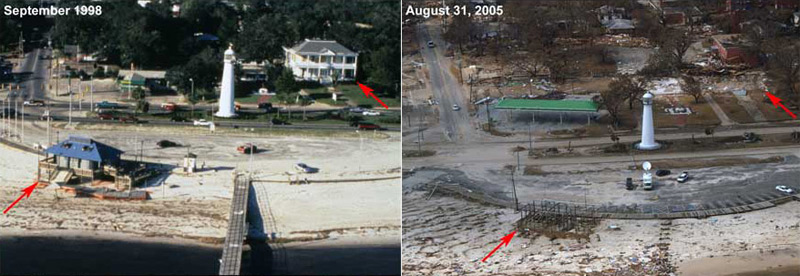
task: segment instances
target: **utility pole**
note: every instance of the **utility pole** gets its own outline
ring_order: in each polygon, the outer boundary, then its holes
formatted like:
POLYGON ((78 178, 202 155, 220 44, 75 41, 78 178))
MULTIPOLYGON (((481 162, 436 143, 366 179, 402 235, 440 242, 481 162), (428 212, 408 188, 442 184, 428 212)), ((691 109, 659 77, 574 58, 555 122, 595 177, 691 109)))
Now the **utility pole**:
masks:
POLYGON ((485 104, 487 116, 487 125, 489 129, 490 131, 491 129, 491 119, 489 107, 488 102, 487 100, 485 104))
MULTIPOLYGON (((56 61, 56 82, 56 95, 54 96, 58 96, 60 84, 60 76, 61 76, 59 63, 57 59, 56 61)), ((52 64, 51 65, 52 67, 52 64)))
POLYGON ((193 78, 190 78, 191 86, 191 93, 190 100, 192 107, 191 114, 191 118, 194 118, 194 109, 195 105, 194 98, 194 83, 193 78))
POLYGON ((70 84, 69 91, 69 106, 68 121, 68 125, 71 125, 72 123, 72 119, 73 101, 73 94, 71 89, 71 85, 70 84))
POLYGON ((19 40, 18 45, 18 50, 19 52, 22 56, 24 59, 24 43, 23 32, 20 32, 19 40))
POLYGON ((82 103, 83 101, 84 93, 82 89, 82 82, 80 79, 80 75, 79 77, 78 83, 79 101, 79 110, 82 111, 82 103))
MULTIPOLYGON (((25 102, 23 102, 22 106, 21 123, 21 130, 20 141, 24 144, 25 125, 25 102)), ((24 100, 24 98, 22 99, 24 100)))
POLYGON ((19 115, 18 109, 19 111, 18 104, 18 98, 19 97, 15 96, 14 117, 14 133, 18 138, 19 136, 19 123, 18 119, 19 115))
POLYGON ((529 122, 528 126, 529 142, 529 150, 533 150, 532 139, 531 127, 531 123, 529 122))
POLYGON ((94 104, 93 95, 93 76, 94 75, 90 76, 90 109, 93 108, 94 104))
MULTIPOLYGON (((6 102, 7 106, 6 110, 10 113, 6 114, 6 130, 8 134, 7 135, 10 139, 11 135, 11 117, 10 119, 11 113, 10 98, 7 98, 6 102)), ((10 92, 10 88, 9 86, 9 90, 10 92)))
MULTIPOLYGON (((5 115, 6 111, 5 110, 1 113, 0 114, 0 136, 6 135, 5 134, 5 130, 6 132, 5 125, 5 115)), ((5 102, 4 100, 0 100, 0 106, 6 107, 5 106, 5 102)))
POLYGON ((515 203, 515 210, 518 211, 519 211, 519 206, 517 194, 515 186, 514 173, 514 172, 512 169, 511 176, 512 186, 513 196, 515 203))
POLYGON ((422 141, 421 136, 422 132, 421 127, 418 126, 418 152, 421 152, 421 147, 422 141))
POLYGON ((48 109, 47 124, 47 137, 48 141, 47 146, 48 148, 51 144, 52 146, 51 135, 51 118, 49 115, 49 111, 48 109))
MULTIPOLYGON (((6 112, 5 110, 1 113, 0 114, 0 136, 6 135, 5 134, 6 131, 5 126, 5 122, 6 112)), ((5 106, 5 102, 4 100, 0 100, 0 106, 6 107, 5 106)))

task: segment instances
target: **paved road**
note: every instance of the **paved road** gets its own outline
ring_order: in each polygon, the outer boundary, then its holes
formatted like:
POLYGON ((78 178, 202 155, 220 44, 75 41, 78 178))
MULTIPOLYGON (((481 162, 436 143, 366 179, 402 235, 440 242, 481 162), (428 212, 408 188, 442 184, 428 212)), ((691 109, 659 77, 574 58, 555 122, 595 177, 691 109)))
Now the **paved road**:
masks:
POLYGON ((419 24, 418 39, 419 45, 422 45, 421 52, 428 67, 430 75, 430 86, 434 96, 435 100, 439 102, 440 125, 444 128, 446 136, 449 141, 463 141, 468 140, 473 130, 471 126, 468 112, 466 95, 457 78, 450 73, 450 63, 443 54, 446 43, 441 38, 441 25, 419 24), (436 46, 432 48, 426 47, 428 41, 433 41, 436 46), (454 104, 460 106, 461 110, 455 112, 452 108, 454 104))
MULTIPOLYGON (((527 140, 511 143, 502 143, 492 142, 484 143, 456 144, 440 143, 435 146, 437 155, 431 157, 415 159, 409 159, 403 162, 409 166, 428 166, 484 163, 489 167, 499 163, 509 163, 517 160, 508 152, 513 145, 522 145, 527 146, 527 140)), ((767 153, 781 153, 790 150, 796 150, 799 146, 787 146, 783 147, 763 148, 750 148, 709 152, 692 152, 661 154, 657 152, 648 153, 648 158, 655 159, 705 157, 732 155, 741 155, 767 153)), ((534 163, 538 165, 620 162, 628 161, 632 158, 626 155, 614 156, 581 157, 567 158, 544 158, 533 160, 523 159, 524 163, 534 163)), ((556 147, 563 148, 570 144, 574 147, 603 145, 612 143, 607 137, 594 137, 581 139, 537 140, 533 148, 545 148, 556 147)), ((749 130, 759 134, 787 134, 799 129, 798 127, 786 126, 755 129, 749 130)), ((705 137, 704 132, 688 133, 657 134, 658 140, 666 140, 689 139, 693 136, 698 137, 705 137)), ((740 137, 744 131, 739 129, 715 132, 715 137, 740 137)), ((639 135, 620 136, 620 143, 632 143, 639 140, 639 135)))
MULTIPOLYGON (((308 124, 286 125, 272 125, 267 122, 241 121, 223 121, 219 122, 215 122, 216 127, 239 128, 274 129, 284 129, 325 130, 354 131, 357 129, 346 125, 326 124, 308 124)), ((168 126, 193 126, 193 122, 174 122, 166 120, 150 120, 143 123, 147 125, 168 126)), ((72 122, 89 123, 120 124, 126 124, 118 121, 101 120, 97 118, 73 117, 72 122)), ((26 112, 25 119, 31 121, 40 119, 39 117, 26 112)), ((68 116, 52 116, 54 121, 68 121, 68 116)), ((387 131, 400 131, 400 127, 389 127, 381 129, 387 131)))

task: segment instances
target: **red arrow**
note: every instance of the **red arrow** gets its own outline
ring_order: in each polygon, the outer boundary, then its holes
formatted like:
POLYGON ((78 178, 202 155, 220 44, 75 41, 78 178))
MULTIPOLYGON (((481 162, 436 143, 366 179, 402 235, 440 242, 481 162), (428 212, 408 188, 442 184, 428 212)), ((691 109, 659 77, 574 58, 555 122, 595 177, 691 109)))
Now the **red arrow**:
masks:
POLYGON ((481 260, 481 262, 484 262, 492 255, 502 246, 506 246, 508 245, 515 234, 516 232, 516 230, 515 230, 501 239, 501 243, 496 246, 488 255, 481 260))
POLYGON ((23 194, 18 197, 9 207, 4 210, 3 214, 5 214, 12 208, 24 197, 28 198, 31 194, 38 184, 38 182, 36 182, 21 191, 23 191, 23 194))
POLYGON ((357 82, 361 90, 362 90, 366 97, 370 97, 373 98, 381 104, 384 108, 388 109, 388 106, 385 104, 377 97, 371 92, 374 91, 374 90, 368 87, 367 86, 357 82))
POLYGON ((767 91, 766 90, 766 95, 770 100, 776 108, 780 106, 783 110, 789 114, 793 119, 797 119, 797 116, 785 107, 781 102, 782 100, 774 95, 767 91))

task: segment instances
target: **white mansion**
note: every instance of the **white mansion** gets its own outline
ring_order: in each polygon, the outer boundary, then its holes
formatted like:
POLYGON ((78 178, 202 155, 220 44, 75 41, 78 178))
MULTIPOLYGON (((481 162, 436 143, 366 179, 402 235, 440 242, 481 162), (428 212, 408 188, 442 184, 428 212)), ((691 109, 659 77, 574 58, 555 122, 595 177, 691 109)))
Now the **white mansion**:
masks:
POLYGON ((307 39, 291 48, 283 47, 285 52, 285 66, 291 69, 296 77, 301 80, 316 81, 324 84, 333 82, 334 78, 341 80, 355 80, 357 65, 358 53, 348 49, 335 41, 319 40, 307 39))

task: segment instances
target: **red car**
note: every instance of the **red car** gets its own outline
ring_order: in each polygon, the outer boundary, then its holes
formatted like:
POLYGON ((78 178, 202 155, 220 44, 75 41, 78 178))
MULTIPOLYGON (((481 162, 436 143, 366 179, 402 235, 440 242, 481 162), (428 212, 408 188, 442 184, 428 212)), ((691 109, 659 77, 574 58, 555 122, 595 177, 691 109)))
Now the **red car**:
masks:
POLYGON ((380 126, 375 124, 367 123, 361 123, 358 125, 358 129, 361 130, 375 130, 380 129, 380 126))
POLYGON ((109 113, 101 113, 97 115, 100 120, 114 120, 116 119, 113 114, 109 113))

